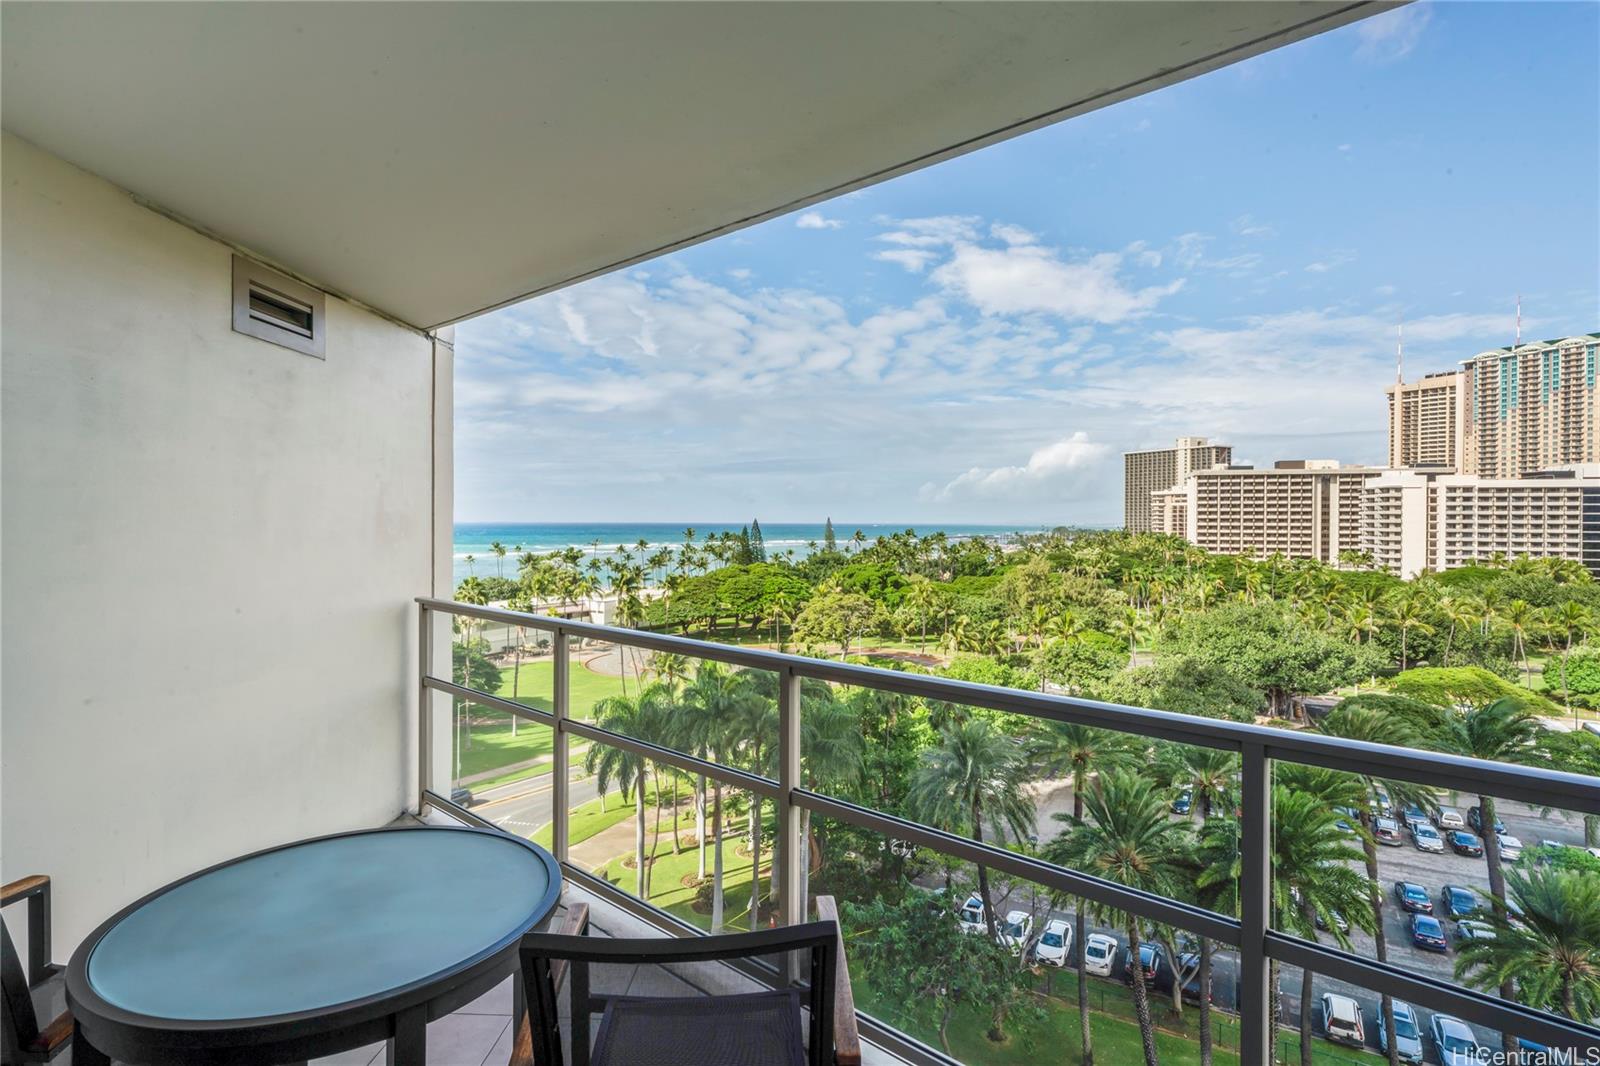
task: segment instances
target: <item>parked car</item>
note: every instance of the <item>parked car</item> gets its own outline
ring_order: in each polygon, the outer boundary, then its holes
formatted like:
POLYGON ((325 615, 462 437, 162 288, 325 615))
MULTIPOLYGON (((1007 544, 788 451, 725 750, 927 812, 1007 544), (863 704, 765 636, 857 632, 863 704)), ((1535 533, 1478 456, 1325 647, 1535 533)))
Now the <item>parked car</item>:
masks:
POLYGON ((1445 917, 1458 921, 1478 911, 1480 907, 1480 898, 1472 889, 1454 885, 1446 885, 1441 888, 1439 899, 1441 908, 1445 917))
MULTIPOLYGON (((1145 982, 1149 989, 1160 994, 1170 994, 1173 984, 1174 974, 1163 950, 1157 944, 1141 943, 1139 951, 1139 961, 1144 973, 1145 982)), ((1131 948, 1124 948, 1124 981, 1132 985, 1133 965, 1131 948)))
POLYGON ((1040 963, 1061 967, 1065 965, 1071 956, 1073 941, 1073 932, 1069 923, 1061 919, 1052 919, 1047 921, 1033 952, 1035 960, 1040 963))
MULTIPOLYGON (((1481 834, 1484 830, 1480 806, 1475 805, 1469 808, 1467 815, 1467 826, 1481 834)), ((1505 833, 1506 827, 1502 820, 1496 814, 1494 828, 1495 833, 1505 833)))
POLYGON ((983 904, 979 896, 973 895, 968 897, 957 913, 958 921, 963 932, 974 933, 981 933, 986 932, 986 923, 983 904))
MULTIPOLYGON (((1338 928, 1340 932, 1348 932, 1350 927, 1347 919, 1337 910, 1332 910, 1331 915, 1334 925, 1338 928)), ((1321 914, 1317 914, 1315 921, 1317 928, 1325 930, 1328 929, 1328 925, 1321 914)))
POLYGON ((1411 803, 1406 806, 1402 815, 1403 820, 1408 824, 1417 821, 1428 821, 1428 816, 1425 810, 1419 804, 1411 803))
POLYGON ((1353 998, 1329 992, 1322 995, 1321 999, 1324 1033, 1328 1040, 1356 1047, 1364 1047, 1365 1039, 1362 1016, 1359 1004, 1353 998))
POLYGON ((1429 914, 1413 913, 1410 920, 1410 933, 1413 945, 1421 949, 1443 953, 1448 951, 1448 943, 1443 925, 1438 919, 1429 914))
POLYGON ((1454 829, 1463 829, 1467 826, 1459 809, 1452 807, 1445 807, 1441 806, 1432 820, 1435 826, 1442 831, 1454 829))
POLYGON ((1171 810, 1174 814, 1187 816, 1191 813, 1192 805, 1192 790, 1186 788, 1174 799, 1171 805, 1171 810))
POLYGON ((1021 953, 1028 944, 1032 934, 1033 918, 1028 911, 1014 910, 1006 914, 1005 920, 997 929, 999 941, 1011 950, 1014 955, 1021 953))
POLYGON ((1421 885, 1403 881, 1395 881, 1393 887, 1393 893, 1398 904, 1404 912, 1412 913, 1433 914, 1433 905, 1426 889, 1421 885))
POLYGON ((1457 854, 1472 857, 1480 857, 1484 854, 1481 840, 1474 834, 1465 830, 1454 830, 1448 834, 1447 840, 1453 851, 1457 854))
POLYGON ((1378 843, 1390 846, 1400 846, 1403 842, 1400 826, 1394 819, 1386 817, 1379 817, 1374 820, 1373 827, 1373 836, 1378 843))
POLYGON ((1523 846, 1520 838, 1504 833, 1497 833, 1497 838, 1502 859, 1507 862, 1515 862, 1519 860, 1522 854, 1523 846))
POLYGON ((1456 928, 1456 934, 1458 941, 1465 941, 1493 939, 1495 935, 1493 927, 1487 923, 1469 919, 1460 921, 1456 928))
POLYGON ((1369 806, 1375 814, 1392 818, 1394 809, 1392 801, 1386 790, 1380 787, 1374 790, 1374 794, 1369 802, 1369 806))
POLYGON ((1119 947, 1119 941, 1114 937, 1097 933, 1086 935, 1084 947, 1086 973, 1103 977, 1111 976, 1115 958, 1119 947))
MULTIPOLYGON (((1418 1064, 1423 1062, 1423 1046, 1416 1013, 1412 1006, 1402 1001, 1393 1000, 1392 1005, 1395 1027, 1395 1044, 1397 1058, 1403 1062, 1418 1064)), ((1383 1013, 1380 1006, 1378 1013, 1378 1040, 1380 1050, 1387 1056, 1389 1045, 1389 1038, 1384 1025, 1383 1013)))
POLYGON ((450 794, 450 802, 464 808, 470 807, 474 799, 473 794, 469 788, 458 786, 453 788, 450 794))
POLYGON ((1431 1019, 1430 1032, 1436 1046, 1438 1059, 1442 1066, 1481 1066, 1486 1059, 1486 1049, 1479 1043, 1473 1030, 1461 1019, 1442 1013, 1435 1013, 1431 1019))
POLYGON ((1413 823, 1412 830, 1413 844, 1418 850, 1434 853, 1443 853, 1444 849, 1443 839, 1435 827, 1426 821, 1413 823))

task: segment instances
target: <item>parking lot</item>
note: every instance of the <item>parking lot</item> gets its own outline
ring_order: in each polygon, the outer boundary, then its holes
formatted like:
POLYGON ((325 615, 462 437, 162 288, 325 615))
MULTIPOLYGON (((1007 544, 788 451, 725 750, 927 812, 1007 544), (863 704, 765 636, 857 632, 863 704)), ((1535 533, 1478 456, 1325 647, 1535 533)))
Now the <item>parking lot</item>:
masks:
MULTIPOLYGON (((1439 902, 1440 889, 1447 884, 1488 892, 1487 859, 1456 854, 1447 846, 1442 854, 1420 851, 1412 844, 1410 834, 1402 831, 1403 842, 1397 846, 1379 845, 1377 853, 1380 882, 1384 896, 1383 921, 1390 962, 1416 974, 1455 983, 1456 923, 1446 918, 1439 902), (1392 893, 1393 881, 1413 881, 1426 889, 1446 933, 1448 948, 1443 954, 1413 947, 1406 913, 1397 904, 1392 893)), ((1582 818, 1560 812, 1543 812, 1520 803, 1500 801, 1495 808, 1509 835, 1519 838, 1527 849, 1546 840, 1580 847, 1583 843, 1582 818)), ((1366 989, 1319 975, 1312 979, 1315 998, 1328 991, 1349 996, 1361 1006, 1368 1048, 1376 1052, 1379 997, 1366 989)), ((1214 1003, 1225 1009, 1233 1010, 1238 959, 1231 951, 1218 952, 1214 966, 1214 1003)), ((1279 982, 1287 1019, 1297 1019, 1301 976, 1297 968, 1284 967, 1279 982)), ((1354 928, 1350 931, 1351 952, 1364 958, 1376 959, 1374 937, 1354 928)), ((1010 908, 1032 909, 1035 902, 1030 894, 1015 892, 1004 902, 996 901, 1001 913, 1010 908)), ((1043 798, 1042 812, 1060 808, 1071 796, 1058 790, 1043 798)), ((1035 934, 1051 916, 1073 920, 1072 911, 1040 908, 1035 934)), ((1499 1047, 1499 1035, 1476 1026, 1480 1041, 1491 1047, 1499 1047)), ((1418 1023, 1426 1034, 1433 1012, 1417 1004, 1418 1023)), ((1089 931, 1105 933, 1126 944, 1121 931, 1089 923, 1089 931)), ((1455 805, 1464 814, 1478 799, 1461 795, 1455 805)), ((1430 1040, 1424 1040, 1428 1062, 1438 1061, 1430 1040)), ((1120 957, 1112 979, 1123 979, 1120 957)), ((1051 833, 1058 825, 1041 816, 1051 833)), ((1322 933, 1322 941, 1332 943, 1330 934, 1322 933)), ((1316 1031, 1321 1035, 1320 1011, 1316 1031)))

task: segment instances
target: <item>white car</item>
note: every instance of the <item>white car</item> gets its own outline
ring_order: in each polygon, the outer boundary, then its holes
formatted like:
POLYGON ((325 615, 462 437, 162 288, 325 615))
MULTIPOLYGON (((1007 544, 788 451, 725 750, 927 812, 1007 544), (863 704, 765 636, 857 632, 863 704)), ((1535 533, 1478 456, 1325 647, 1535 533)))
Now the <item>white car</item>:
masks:
POLYGON ((1440 807, 1434 820, 1437 827, 1441 830, 1467 829, 1466 823, 1459 809, 1452 807, 1440 807))
POLYGON ((1088 974, 1105 977, 1110 977, 1118 948, 1118 941, 1112 936, 1095 933, 1086 936, 1084 949, 1085 957, 1085 969, 1088 974))
POLYGON ((986 926, 983 903, 979 897, 973 895, 968 898, 957 912, 958 922, 962 931, 969 933, 981 933, 986 931, 986 926))
POLYGON ((1463 918, 1456 926, 1456 936, 1458 941, 1465 941, 1493 939, 1495 935, 1494 927, 1485 922, 1463 918))
POLYGON ((1507 862, 1515 862, 1521 857, 1523 845, 1522 841, 1515 836, 1501 833, 1497 835, 1502 859, 1507 862))
POLYGON ((1006 915, 1005 921, 997 930, 999 941, 1011 950, 1013 954, 1020 954, 1030 940, 1033 923, 1032 917, 1027 911, 1013 910, 1006 915))
POLYGON ((1070 957, 1073 943, 1073 931, 1068 922, 1061 919, 1050 919, 1045 925, 1042 933, 1034 948, 1034 957, 1039 963, 1061 967, 1067 964, 1070 957))
POLYGON ((1329 992, 1322 995, 1321 1000, 1325 1035, 1328 1040, 1356 1047, 1365 1047, 1365 1038, 1361 1010, 1359 1005, 1353 998, 1329 992))
POLYGON ((1430 1031, 1437 1048, 1437 1058, 1441 1066, 1481 1066, 1487 1059, 1486 1049, 1479 1043, 1473 1030, 1461 1019, 1441 1013, 1435 1013, 1430 1024, 1430 1031))
POLYGON ((1443 854, 1444 849, 1443 840, 1437 829, 1425 822, 1413 823, 1412 832, 1414 846, 1421 851, 1443 854))

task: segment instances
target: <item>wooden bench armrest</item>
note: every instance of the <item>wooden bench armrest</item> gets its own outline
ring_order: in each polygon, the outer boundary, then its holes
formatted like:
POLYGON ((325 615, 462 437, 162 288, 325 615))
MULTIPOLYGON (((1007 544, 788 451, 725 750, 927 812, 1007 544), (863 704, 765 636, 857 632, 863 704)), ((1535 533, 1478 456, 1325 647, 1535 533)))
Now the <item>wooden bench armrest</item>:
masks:
POLYGON ((61 1046, 71 1039, 73 1032, 73 1020, 69 1012, 64 1012, 40 1031, 38 1036, 29 1047, 30 1051, 52 1057, 61 1046))
POLYGON ((32 875, 15 880, 0 887, 0 906, 5 906, 43 892, 49 892, 50 878, 46 875, 32 875))
MULTIPOLYGON (((861 1062, 861 1049, 852 989, 848 969, 842 924, 839 924, 838 952, 834 998, 834 1045, 836 1066, 858 1066, 861 1062)), ((826 895, 816 896, 816 911, 819 919, 839 922, 838 910, 834 898, 826 895)))
MULTIPOLYGON (((589 905, 585 902, 577 902, 567 908, 561 927, 557 931, 560 935, 575 936, 584 936, 587 932, 589 921, 589 905)), ((570 960, 558 959, 550 966, 552 983, 556 990, 560 991, 570 968, 570 960)))

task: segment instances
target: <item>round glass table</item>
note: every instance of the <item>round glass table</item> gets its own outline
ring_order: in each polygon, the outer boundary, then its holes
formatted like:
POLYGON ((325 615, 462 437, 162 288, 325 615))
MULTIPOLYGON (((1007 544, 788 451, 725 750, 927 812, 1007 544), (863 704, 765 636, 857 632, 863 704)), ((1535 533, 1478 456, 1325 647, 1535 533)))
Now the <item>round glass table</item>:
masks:
POLYGON ((360 831, 298 842, 245 856, 186 877, 139 900, 101 925, 73 953, 66 976, 68 1002, 76 1025, 74 1064, 103 1063, 110 1057, 133 1064, 255 1062, 298 1062, 388 1039, 391 1063, 423 1062, 426 1022, 454 1011, 516 972, 520 936, 547 923, 560 898, 561 876, 553 856, 530 842, 492 830, 417 826, 360 831))

